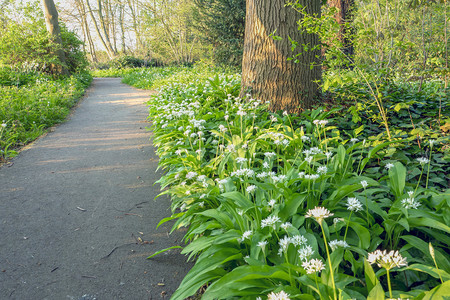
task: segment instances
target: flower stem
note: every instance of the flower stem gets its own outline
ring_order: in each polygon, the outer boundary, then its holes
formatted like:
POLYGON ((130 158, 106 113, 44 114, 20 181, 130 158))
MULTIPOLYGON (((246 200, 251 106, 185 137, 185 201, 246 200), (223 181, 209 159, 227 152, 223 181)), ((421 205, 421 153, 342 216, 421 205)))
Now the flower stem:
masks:
POLYGON ((350 213, 346 228, 344 236, 344 243, 346 240, 346 238, 349 226, 349 223, 351 219, 351 214, 352 216, 353 211, 350 211, 350 213))
POLYGON ((364 187, 364 192, 366 200, 366 213, 367 223, 370 228, 371 224, 369 217, 368 201, 367 192, 366 194, 366 190, 364 187))
POLYGON ((337 300, 336 290, 335 288, 334 273, 331 260, 331 256, 330 255, 326 237, 322 224, 322 222, 319 223, 319 224, 321 228, 324 240, 325 246, 329 264, 333 291, 334 299, 335 300, 337 300))
POLYGON ((426 190, 428 187, 429 176, 430 170, 431 159, 432 151, 432 146, 431 146, 429 158, 428 167, 427 173, 426 184, 426 190))
POLYGON ((315 281, 319 296, 320 299, 322 299, 322 298, 318 284, 317 277, 317 275, 315 275, 315 281))
POLYGON ((389 292, 389 296, 391 299, 392 297, 393 299, 392 294, 391 284, 389 271, 391 270, 387 269, 386 268, 387 274, 387 279, 389 292))
POLYGON ((414 194, 415 196, 417 191, 417 190, 419 186, 423 173, 424 169, 424 166, 422 166, 422 168, 420 176, 415 189, 414 194))

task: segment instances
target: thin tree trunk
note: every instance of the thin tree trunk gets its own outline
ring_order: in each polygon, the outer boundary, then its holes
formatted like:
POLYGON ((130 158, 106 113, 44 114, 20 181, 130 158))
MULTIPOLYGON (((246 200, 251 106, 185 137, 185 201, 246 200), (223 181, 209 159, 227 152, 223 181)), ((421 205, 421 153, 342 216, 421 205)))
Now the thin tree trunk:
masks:
POLYGON ((116 16, 115 12, 117 7, 117 4, 113 7, 111 3, 111 1, 109 1, 108 4, 109 4, 110 26, 110 35, 112 38, 114 50, 116 53, 118 52, 117 47, 116 28, 116 16))
POLYGON ((140 32, 138 28, 137 14, 136 13, 135 7, 132 2, 131 0, 128 0, 128 6, 129 6, 132 18, 133 29, 135 33, 136 37, 136 47, 138 51, 142 49, 142 44, 140 32))
POLYGON ((121 34, 122 50, 123 54, 126 54, 126 43, 125 38, 124 19, 124 5, 120 0, 119 5, 119 21, 121 34))
MULTIPOLYGON (((318 98, 320 90, 318 82, 321 78, 319 36, 302 32, 297 29, 297 22, 302 15, 290 7, 285 7, 285 0, 247 0, 246 11, 246 20, 241 89, 241 97, 249 93, 255 98, 270 102, 270 111, 285 110, 294 114, 312 106, 318 98), (304 52, 297 57, 298 63, 287 59, 295 54, 291 49, 290 37, 300 45, 309 45, 310 50, 303 51, 303 46, 298 46, 299 50, 304 52), (275 40, 270 35, 275 32, 276 36, 281 36, 283 40, 275 40)), ((321 0, 302 0, 298 3, 306 7, 306 13, 320 15, 321 0)))
POLYGON ((105 22, 105 21, 103 13, 102 2, 101 0, 97 0, 98 9, 98 13, 100 25, 104 35, 105 42, 107 46, 113 57, 117 56, 116 55, 116 54, 111 43, 110 38, 108 33, 108 29, 107 22, 105 22))
POLYGON ((114 58, 115 56, 115 54, 109 46, 108 48, 108 45, 102 35, 99 27, 95 17, 93 13, 93 11, 90 5, 89 0, 86 0, 86 3, 88 7, 89 12, 94 24, 94 26, 102 44, 105 48, 110 58, 114 58))
POLYGON ((62 75, 69 75, 69 72, 66 66, 66 59, 64 51, 61 37, 61 33, 58 20, 58 13, 55 5, 53 0, 42 0, 42 2, 47 30, 53 42, 56 46, 55 54, 57 55, 60 62, 60 65, 51 64, 52 71, 62 75))
POLYGON ((334 15, 337 22, 340 26, 340 30, 337 39, 341 42, 343 46, 342 51, 346 55, 351 61, 354 53, 354 49, 353 42, 349 36, 351 32, 348 29, 347 23, 352 22, 353 16, 352 12, 354 5, 354 0, 328 0, 328 6, 337 8, 338 12, 334 15))

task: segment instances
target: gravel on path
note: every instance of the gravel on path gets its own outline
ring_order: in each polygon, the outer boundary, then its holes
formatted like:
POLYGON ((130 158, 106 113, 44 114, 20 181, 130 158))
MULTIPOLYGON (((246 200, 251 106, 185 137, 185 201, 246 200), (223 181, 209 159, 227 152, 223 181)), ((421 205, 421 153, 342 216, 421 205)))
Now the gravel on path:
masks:
POLYGON ((169 251, 150 260, 145 258, 161 249, 181 244, 182 232, 169 235, 170 225, 165 224, 155 229, 161 219, 170 215, 169 198, 161 197, 154 201, 159 191, 159 186, 154 184, 162 174, 156 171, 158 159, 150 142, 151 133, 146 130, 147 109, 143 103, 148 99, 150 92, 135 89, 121 83, 119 79, 95 79, 87 94, 67 121, 23 151, 8 164, 0 168, 0 299, 77 299, 169 299, 191 266, 179 250, 169 251))

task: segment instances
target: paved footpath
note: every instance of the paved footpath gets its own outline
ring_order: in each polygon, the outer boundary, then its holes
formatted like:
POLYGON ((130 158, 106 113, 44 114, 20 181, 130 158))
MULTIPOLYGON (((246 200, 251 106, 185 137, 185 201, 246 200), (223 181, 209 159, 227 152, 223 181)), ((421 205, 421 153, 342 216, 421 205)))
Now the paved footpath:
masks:
POLYGON ((11 163, 0 168, 0 299, 36 300, 41 299, 107 300, 120 299, 168 299, 175 290, 190 267, 185 257, 175 250, 148 260, 147 256, 161 249, 181 244, 182 233, 168 235, 171 225, 156 226, 162 218, 170 215, 169 200, 163 197, 153 200, 159 192, 159 186, 153 184, 162 174, 155 172, 158 159, 149 140, 151 133, 146 130, 147 109, 143 103, 149 96, 149 92, 135 89, 121 83, 119 79, 95 79, 86 96, 67 121, 20 153, 11 163))

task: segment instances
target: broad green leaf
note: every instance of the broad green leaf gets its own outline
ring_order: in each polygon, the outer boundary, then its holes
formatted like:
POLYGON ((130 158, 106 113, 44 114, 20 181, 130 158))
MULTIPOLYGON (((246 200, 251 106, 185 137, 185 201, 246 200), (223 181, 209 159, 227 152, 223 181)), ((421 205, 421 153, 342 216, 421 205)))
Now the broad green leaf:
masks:
POLYGON ((221 194, 221 196, 231 200, 235 201, 236 205, 242 208, 246 209, 254 206, 253 202, 251 201, 240 192, 236 191, 232 192, 229 192, 221 194))
MULTIPOLYGON (((266 279, 271 280, 289 282, 291 278, 287 272, 276 266, 274 267, 266 265, 260 266, 253 266, 245 265, 236 268, 212 284, 202 296, 206 299, 223 299, 237 296, 241 296, 238 291, 233 289, 237 282, 243 283, 247 282, 247 285, 241 286, 242 289, 249 288, 256 285, 252 284, 252 280, 261 281, 266 279)), ((270 281, 266 281, 267 286, 270 286, 270 281)))
POLYGON ((378 283, 379 282, 371 265, 367 260, 367 259, 364 258, 364 272, 367 288, 368 293, 372 292, 371 291, 378 283))
POLYGON ((215 219, 221 223, 225 228, 229 229, 234 228, 234 224, 229 216, 225 213, 221 212, 216 209, 211 209, 204 211, 196 214, 208 217, 215 219))
MULTIPOLYGON (((424 241, 421 239, 415 236, 409 235, 405 235, 401 237, 403 240, 407 241, 409 245, 421 251, 424 255, 428 257, 430 262, 433 260, 429 251, 429 244, 424 241)), ((440 269, 442 269, 446 271, 446 272, 450 272, 450 263, 445 255, 443 255, 435 246, 435 255, 437 263, 440 269)))
POLYGON ((409 218, 409 220, 408 221, 411 227, 417 227, 422 226, 429 227, 444 231, 445 232, 449 234, 450 234, 450 227, 436 220, 428 218, 409 218))
POLYGON ((285 204, 282 210, 280 211, 279 216, 281 220, 285 221, 291 216, 296 214, 299 206, 303 203, 307 195, 301 194, 303 195, 297 194, 292 194, 291 197, 285 200, 285 204))
POLYGON ((173 294, 171 299, 183 300, 188 297, 196 293, 199 288, 205 284, 225 275, 225 271, 223 268, 223 264, 233 260, 237 260, 242 258, 242 254, 239 249, 226 247, 220 246, 222 247, 212 247, 199 256, 196 263, 184 278, 180 285, 174 294, 173 294))
POLYGON ((400 162, 396 162, 393 167, 389 169, 389 177, 391 185, 391 188, 397 199, 401 196, 402 196, 405 185, 406 175, 406 168, 400 162))
POLYGON ((372 289, 368 295, 367 300, 385 300, 385 293, 382 287, 380 282, 377 282, 377 283, 373 289, 372 289))
POLYGON ((371 236, 369 230, 367 229, 363 226, 358 223, 351 221, 349 223, 349 227, 353 229, 355 231, 359 238, 359 247, 361 247, 363 249, 368 249, 370 245, 371 236))
POLYGON ((150 259, 164 252, 168 251, 172 249, 184 249, 180 246, 174 246, 167 248, 156 252, 148 257, 146 258, 149 259, 150 259))
POLYGON ((445 282, 440 285, 439 285, 430 291, 425 293, 425 297, 421 300, 425 300, 444 299, 448 299, 450 294, 450 281, 445 281, 445 282))
POLYGON ((432 267, 427 265, 419 264, 415 264, 408 266, 406 269, 418 271, 428 274, 438 279, 440 278, 440 275, 444 281, 449 281, 450 279, 450 274, 449 274, 443 270, 432 267))

